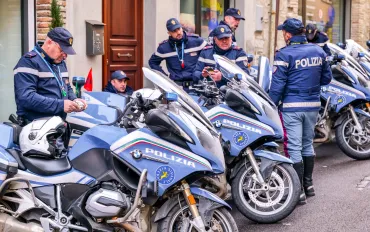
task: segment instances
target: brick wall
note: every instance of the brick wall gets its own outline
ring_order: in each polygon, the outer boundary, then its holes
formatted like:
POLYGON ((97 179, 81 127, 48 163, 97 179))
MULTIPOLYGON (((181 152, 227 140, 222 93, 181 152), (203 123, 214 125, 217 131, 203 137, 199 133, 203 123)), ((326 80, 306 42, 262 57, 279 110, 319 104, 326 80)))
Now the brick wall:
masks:
POLYGON ((370 39, 370 1, 368 0, 352 0, 352 4, 351 9, 352 9, 351 16, 351 38, 366 48, 366 41, 370 39))
MULTIPOLYGON (((36 19, 37 37, 37 41, 44 41, 49 30, 49 26, 51 22, 52 18, 51 17, 51 13, 50 8, 51 10, 51 4, 52 0, 37 0, 36 11, 36 19)), ((66 21, 66 0, 58 0, 58 4, 61 8, 61 12, 64 20, 64 24, 66 21)))

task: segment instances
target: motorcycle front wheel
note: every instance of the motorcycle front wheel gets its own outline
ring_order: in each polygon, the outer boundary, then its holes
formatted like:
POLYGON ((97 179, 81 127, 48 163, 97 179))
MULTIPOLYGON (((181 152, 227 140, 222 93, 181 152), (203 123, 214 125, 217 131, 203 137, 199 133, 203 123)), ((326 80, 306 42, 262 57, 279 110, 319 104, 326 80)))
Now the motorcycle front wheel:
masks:
POLYGON ((265 181, 266 185, 262 186, 258 181, 251 165, 246 164, 246 167, 241 168, 232 182, 232 196, 236 206, 241 213, 250 220, 260 223, 274 223, 283 219, 292 213, 298 203, 301 185, 298 175, 291 165, 283 163, 284 164, 279 164, 274 167, 270 177, 265 181))
POLYGON ((358 160, 364 160, 370 158, 370 120, 362 116, 358 116, 363 129, 362 135, 355 129, 355 125, 354 121, 352 117, 348 117, 339 125, 335 129, 336 141, 339 147, 345 154, 351 158, 358 160))
MULTIPOLYGON (((177 204, 172 208, 166 218, 158 222, 158 227, 157 231, 162 232, 173 232, 177 231, 196 232, 197 230, 191 225, 190 220, 192 220, 192 216, 190 211, 188 205, 186 205, 185 201, 181 201, 181 208, 179 204, 177 204)), ((219 232, 239 232, 235 221, 232 216, 229 212, 225 207, 221 207, 214 210, 210 224, 210 227, 205 229, 208 231, 219 232)))

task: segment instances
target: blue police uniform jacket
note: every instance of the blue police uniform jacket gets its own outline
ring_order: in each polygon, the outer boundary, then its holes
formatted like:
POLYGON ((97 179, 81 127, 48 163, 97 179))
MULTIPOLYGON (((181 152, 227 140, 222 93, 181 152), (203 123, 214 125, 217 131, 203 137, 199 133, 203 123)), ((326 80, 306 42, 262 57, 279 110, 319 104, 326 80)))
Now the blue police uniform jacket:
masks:
POLYGON ((53 74, 43 60, 41 56, 34 51, 31 51, 25 54, 18 62, 14 69, 14 83, 15 99, 17 107, 17 115, 21 116, 30 121, 44 117, 59 116, 65 120, 66 114, 64 111, 64 100, 68 99, 71 100, 77 99, 69 83, 69 74, 65 62, 63 61, 59 64, 51 64, 52 59, 44 52, 40 46, 36 45, 35 49, 43 56, 59 79, 64 86, 66 92, 66 96, 62 96, 61 89, 57 81, 53 74))
POLYGON ((162 42, 158 47, 156 52, 152 55, 149 61, 149 65, 152 69, 157 70, 161 72, 167 76, 167 75, 164 71, 160 65, 160 63, 165 59, 167 68, 170 74, 169 76, 172 80, 181 82, 182 81, 192 81, 192 74, 200 53, 203 48, 207 45, 207 42, 202 38, 197 35, 188 35, 185 31, 183 36, 184 46, 184 68, 182 68, 180 59, 182 56, 181 52, 182 48, 182 43, 171 38, 162 42), (176 51, 175 46, 177 46, 178 54, 176 51))
POLYGON ((276 105, 281 101, 282 103, 280 110, 285 112, 308 111, 317 111, 321 108, 320 95, 321 86, 329 84, 332 78, 332 75, 330 65, 326 58, 328 56, 320 47, 315 44, 307 43, 306 35, 292 37, 289 44, 276 53, 275 59, 273 65, 273 75, 269 95, 276 105))
MULTIPOLYGON (((248 62, 248 56, 242 48, 233 45, 230 49, 226 51, 221 51, 214 45, 212 46, 208 46, 203 49, 201 53, 196 66, 193 74, 194 82, 198 82, 198 81, 203 79, 202 75, 202 71, 206 66, 211 67, 215 69, 219 69, 218 68, 214 59, 213 54, 221 55, 226 57, 237 64, 244 71, 249 75, 248 62)), ((228 80, 224 77, 222 77, 221 81, 217 82, 217 86, 220 87, 226 84, 228 80)))
POLYGON ((131 96, 133 92, 133 89, 129 86, 127 84, 125 91, 122 93, 117 91, 111 83, 112 82, 108 82, 108 83, 104 89, 104 90, 102 91, 107 92, 118 94, 125 94, 131 96))
POLYGON ((328 54, 326 55, 331 56, 331 52, 327 44, 329 42, 329 38, 328 37, 325 33, 318 31, 313 41, 309 41, 312 43, 314 43, 316 44, 323 48, 323 50, 328 54))

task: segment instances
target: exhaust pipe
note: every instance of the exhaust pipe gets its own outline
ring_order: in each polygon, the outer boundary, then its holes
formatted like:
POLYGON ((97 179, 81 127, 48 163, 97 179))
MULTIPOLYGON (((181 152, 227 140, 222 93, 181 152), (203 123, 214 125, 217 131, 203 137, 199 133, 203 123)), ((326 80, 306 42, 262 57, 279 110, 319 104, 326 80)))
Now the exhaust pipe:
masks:
POLYGON ((8 231, 15 232, 42 232, 44 231, 41 225, 32 222, 30 223, 24 223, 19 221, 15 218, 5 213, 0 213, 0 232, 10 232, 8 231))
POLYGON ((322 143, 326 142, 329 138, 329 134, 327 130, 326 129, 321 127, 314 128, 320 132, 320 133, 324 134, 324 137, 322 138, 314 139, 314 143, 322 143))

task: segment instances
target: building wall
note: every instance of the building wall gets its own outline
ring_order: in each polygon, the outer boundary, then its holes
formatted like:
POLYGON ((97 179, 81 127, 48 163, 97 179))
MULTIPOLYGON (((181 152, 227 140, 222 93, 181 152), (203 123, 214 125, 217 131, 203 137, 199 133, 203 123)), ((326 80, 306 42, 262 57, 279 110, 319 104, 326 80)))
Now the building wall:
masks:
MULTIPOLYGON (((235 7, 241 10, 246 19, 245 21, 241 21, 240 25, 236 32, 236 37, 239 46, 243 48, 246 52, 255 55, 254 64, 258 64, 258 59, 260 55, 266 56, 271 60, 273 59, 274 53, 275 34, 276 0, 248 0, 248 2, 243 0, 235 0, 235 7), (258 29, 258 24, 261 23, 262 29, 258 29)), ((298 0, 280 0, 279 20, 279 24, 283 23, 288 17, 298 17, 298 0)), ((280 30, 277 34, 277 49, 286 46, 281 33, 280 30)))
MULTIPOLYGON (((36 5, 36 19, 37 37, 37 41, 44 41, 49 30, 49 26, 52 20, 51 15, 51 4, 52 0, 37 0, 36 5)), ((61 13, 65 23, 66 21, 66 0, 57 0, 59 5, 61 9, 61 13)))
POLYGON ((67 18, 66 23, 66 28, 70 31, 74 38, 74 42, 73 46, 77 54, 67 58, 67 65, 69 70, 70 78, 74 76, 81 76, 86 77, 91 67, 92 68, 93 80, 93 91, 100 91, 102 88, 102 72, 103 74, 102 65, 102 56, 86 56, 86 29, 85 20, 96 20, 102 22, 102 0, 67 0, 67 9, 66 14, 67 18))
MULTIPOLYGON (((148 62, 151 56, 156 50, 158 46, 162 41, 167 39, 168 37, 166 26, 166 21, 172 17, 179 18, 180 12, 180 0, 144 0, 144 38, 143 63, 145 67, 149 67, 148 62)), ((148 87, 152 85, 144 76, 144 87, 148 87)), ((165 61, 161 64, 166 72, 165 61)))
POLYGON ((352 0, 351 15, 351 38, 366 48, 366 41, 370 39, 370 1, 368 0, 352 0))

